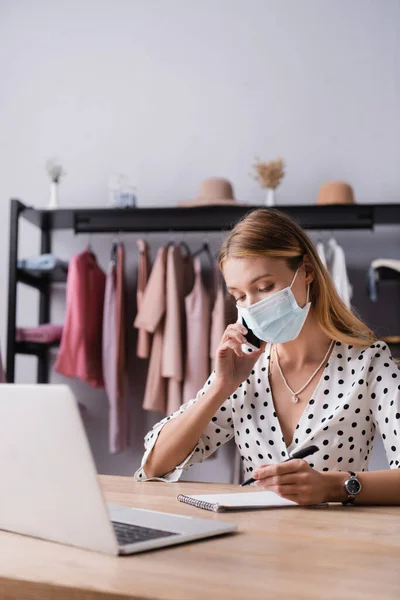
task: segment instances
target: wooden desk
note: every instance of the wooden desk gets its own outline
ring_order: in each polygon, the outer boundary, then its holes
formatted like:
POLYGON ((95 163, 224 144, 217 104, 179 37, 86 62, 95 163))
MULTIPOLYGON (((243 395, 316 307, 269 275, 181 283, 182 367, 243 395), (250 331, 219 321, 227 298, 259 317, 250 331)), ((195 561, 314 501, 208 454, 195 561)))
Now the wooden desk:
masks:
POLYGON ((239 527, 239 533, 127 557, 110 557, 0 531, 0 599, 37 600, 60 599, 66 600, 153 599, 185 600, 198 599, 297 599, 399 600, 400 596, 400 507, 345 507, 334 505, 324 509, 288 509, 221 514, 204 511, 175 501, 178 493, 195 493, 236 491, 238 486, 192 483, 137 483, 131 478, 102 476, 101 481, 107 500, 111 502, 205 518, 236 522, 239 527))

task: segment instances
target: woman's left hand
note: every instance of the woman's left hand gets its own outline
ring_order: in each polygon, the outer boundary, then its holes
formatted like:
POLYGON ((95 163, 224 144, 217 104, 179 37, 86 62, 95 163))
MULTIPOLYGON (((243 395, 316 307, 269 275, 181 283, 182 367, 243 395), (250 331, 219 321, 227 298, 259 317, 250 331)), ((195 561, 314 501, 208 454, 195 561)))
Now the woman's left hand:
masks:
POLYGON ((293 501, 301 505, 312 505, 322 503, 327 501, 328 493, 327 479, 324 473, 314 470, 305 460, 299 459, 294 459, 279 464, 262 466, 258 467, 252 476, 256 481, 253 486, 274 492, 282 497, 293 501))

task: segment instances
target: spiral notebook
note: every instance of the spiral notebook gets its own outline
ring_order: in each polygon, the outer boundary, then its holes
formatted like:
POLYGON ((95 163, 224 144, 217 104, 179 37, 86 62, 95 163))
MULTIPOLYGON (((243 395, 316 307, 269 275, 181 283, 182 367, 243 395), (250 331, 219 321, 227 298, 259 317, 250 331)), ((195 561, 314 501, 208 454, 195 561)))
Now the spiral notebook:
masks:
POLYGON ((177 499, 182 502, 207 510, 216 512, 233 511, 257 509, 292 507, 300 507, 297 503, 283 498, 271 491, 259 491, 255 492, 249 492, 226 494, 205 494, 189 496, 185 495, 178 495, 177 499))

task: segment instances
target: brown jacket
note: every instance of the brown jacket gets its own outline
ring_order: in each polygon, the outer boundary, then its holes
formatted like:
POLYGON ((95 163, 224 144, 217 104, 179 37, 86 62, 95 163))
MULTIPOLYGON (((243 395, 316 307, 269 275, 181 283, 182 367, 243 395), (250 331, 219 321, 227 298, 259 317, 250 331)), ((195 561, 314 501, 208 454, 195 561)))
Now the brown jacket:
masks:
MULTIPOLYGON (((144 293, 147 285, 150 272, 150 261, 148 244, 142 239, 137 240, 137 244, 139 251, 137 286, 137 308, 139 312, 141 310, 144 293)), ((150 357, 151 342, 151 334, 144 328, 139 328, 137 339, 137 349, 136 351, 137 357, 146 359, 150 357)))

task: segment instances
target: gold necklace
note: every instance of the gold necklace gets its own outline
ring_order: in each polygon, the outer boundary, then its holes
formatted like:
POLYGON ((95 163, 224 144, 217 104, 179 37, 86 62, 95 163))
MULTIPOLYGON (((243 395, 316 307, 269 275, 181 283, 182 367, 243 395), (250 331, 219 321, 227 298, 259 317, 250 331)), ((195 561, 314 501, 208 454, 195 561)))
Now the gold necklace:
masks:
POLYGON ((279 357, 276 345, 274 347, 276 359, 277 366, 280 374, 287 388, 290 392, 292 396, 290 400, 294 403, 298 403, 299 399, 298 396, 301 392, 305 390, 307 386, 308 386, 325 363, 332 348, 335 340, 332 340, 329 346, 328 350, 320 364, 307 381, 299 390, 295 392, 289 385, 282 371, 279 361, 279 357))

